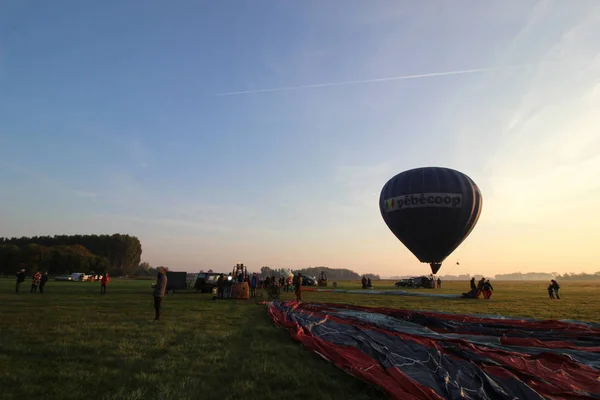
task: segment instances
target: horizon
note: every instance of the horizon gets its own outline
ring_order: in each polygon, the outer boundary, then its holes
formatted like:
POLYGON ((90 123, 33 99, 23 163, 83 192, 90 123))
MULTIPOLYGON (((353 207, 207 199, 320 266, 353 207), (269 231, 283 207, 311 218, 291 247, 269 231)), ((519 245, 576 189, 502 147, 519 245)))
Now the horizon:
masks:
POLYGON ((575 2, 514 0, 489 5, 473 0, 455 4, 382 0, 370 3, 338 0, 295 3, 268 2, 151 4, 138 0, 125 0, 117 4, 64 1, 61 7, 32 1, 6 1, 0 4, 0 181, 0 237, 124 233, 140 238, 143 261, 176 269, 230 269, 235 263, 296 269, 322 265, 384 276, 427 275, 431 272, 388 229, 379 212, 379 193, 389 178, 405 170, 427 166, 449 167, 465 173, 479 186, 483 197, 482 215, 470 235, 443 263, 439 275, 512 273, 527 264, 527 272, 594 273, 600 198, 600 50, 600 2, 589 0, 575 2))

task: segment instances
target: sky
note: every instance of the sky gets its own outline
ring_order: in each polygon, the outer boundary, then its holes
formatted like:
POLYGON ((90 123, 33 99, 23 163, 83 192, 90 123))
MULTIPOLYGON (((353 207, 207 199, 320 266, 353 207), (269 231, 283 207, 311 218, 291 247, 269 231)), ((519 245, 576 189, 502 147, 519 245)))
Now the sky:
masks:
POLYGON ((379 192, 388 179, 404 170, 425 166, 451 167, 465 173, 479 185, 483 196, 483 209, 476 227, 440 270, 440 274, 532 272, 594 272, 600 270, 595 259, 600 233, 600 3, 596 0, 417 1, 399 0, 216 1, 74 0, 52 1, 2 0, 0 8, 0 236, 128 233, 141 239, 144 262, 192 272, 202 269, 227 270, 240 261, 255 271, 265 264, 274 268, 298 268, 322 265, 390 276, 429 273, 429 266, 421 263, 390 232, 379 213, 379 192))

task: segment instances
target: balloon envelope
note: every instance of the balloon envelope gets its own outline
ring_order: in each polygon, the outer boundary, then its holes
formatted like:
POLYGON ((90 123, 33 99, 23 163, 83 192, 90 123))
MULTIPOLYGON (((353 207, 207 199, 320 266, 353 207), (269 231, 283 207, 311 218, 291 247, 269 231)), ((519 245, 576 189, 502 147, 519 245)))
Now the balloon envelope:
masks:
POLYGON ((430 263, 433 274, 437 273, 442 263, 468 236, 478 221, 482 206, 482 195, 477 185, 466 175, 453 169, 438 167, 424 167, 404 171, 391 178, 382 188, 379 201, 380 211, 385 222, 393 233, 421 262, 430 263))

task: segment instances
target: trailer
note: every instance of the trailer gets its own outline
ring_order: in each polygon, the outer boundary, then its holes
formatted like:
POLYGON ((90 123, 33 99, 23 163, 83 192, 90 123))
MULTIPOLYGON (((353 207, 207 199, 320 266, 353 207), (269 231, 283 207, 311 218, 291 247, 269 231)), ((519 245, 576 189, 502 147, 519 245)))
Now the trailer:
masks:
POLYGON ((167 279, 167 286, 166 290, 167 292, 171 291, 173 293, 177 290, 187 290, 187 272, 183 272, 167 271, 166 275, 167 279))
MULTIPOLYGON (((183 272, 167 271, 166 275, 167 281, 166 293, 170 292, 175 293, 176 290, 187 290, 188 287, 187 282, 187 272, 183 272)), ((153 288, 157 287, 154 282, 151 286, 153 288)))

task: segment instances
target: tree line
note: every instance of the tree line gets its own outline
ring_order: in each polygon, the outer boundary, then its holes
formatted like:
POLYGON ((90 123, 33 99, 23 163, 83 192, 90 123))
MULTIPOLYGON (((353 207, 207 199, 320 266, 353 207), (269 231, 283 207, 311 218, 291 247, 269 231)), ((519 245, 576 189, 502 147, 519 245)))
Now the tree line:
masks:
POLYGON ((312 267, 293 270, 283 268, 275 269, 264 265, 260 270, 260 278, 265 278, 268 276, 277 276, 275 277, 286 276, 290 272, 294 274, 300 273, 306 276, 315 277, 319 279, 321 272, 325 272, 328 280, 360 280, 364 276, 373 280, 380 280, 380 276, 375 274, 366 274, 361 275, 349 269, 336 269, 323 266, 312 267))
POLYGON ((142 248, 138 237, 117 233, 112 235, 64 235, 11 238, 0 238, 0 274, 13 274, 24 267, 28 274, 38 271, 48 271, 49 274, 54 275, 78 272, 89 273, 93 272, 99 274, 106 272, 112 275, 119 276, 131 274, 139 268, 142 248))

